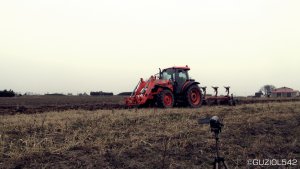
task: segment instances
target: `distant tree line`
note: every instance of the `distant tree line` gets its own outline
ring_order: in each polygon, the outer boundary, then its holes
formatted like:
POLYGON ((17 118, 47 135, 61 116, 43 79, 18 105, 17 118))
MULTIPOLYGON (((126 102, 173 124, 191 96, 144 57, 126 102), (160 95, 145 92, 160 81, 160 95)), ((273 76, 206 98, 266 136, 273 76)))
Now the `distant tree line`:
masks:
POLYGON ((12 97, 16 96, 15 92, 12 90, 2 90, 4 91, 0 91, 0 97, 12 97))
POLYGON ((66 96, 64 94, 60 93, 49 93, 51 94, 48 93, 44 95, 49 96, 66 96))
POLYGON ((97 92, 90 92, 90 95, 93 96, 113 96, 113 93, 111 92, 104 92, 101 91, 97 92))
POLYGON ((122 92, 117 95, 121 96, 130 96, 132 92, 122 92))
MULTIPOLYGON (((15 93, 13 90, 8 90, 4 89, 6 90, 0 91, 0 97, 7 97, 22 96, 22 94, 15 93)), ((90 96, 112 96, 115 95, 111 92, 106 92, 100 91, 96 92, 92 91, 91 93, 90 91, 90 96)), ((67 94, 59 93, 46 93, 45 96, 67 96, 65 95, 67 94)), ((130 96, 131 94, 131 92, 122 92, 117 95, 121 96, 130 96)), ((88 96, 88 94, 84 92, 85 93, 80 93, 76 95, 80 96, 88 96)), ((25 96, 30 95, 35 95, 35 94, 31 92, 27 92, 24 94, 25 96)), ((67 95, 70 96, 74 95, 72 93, 68 93, 67 95)))

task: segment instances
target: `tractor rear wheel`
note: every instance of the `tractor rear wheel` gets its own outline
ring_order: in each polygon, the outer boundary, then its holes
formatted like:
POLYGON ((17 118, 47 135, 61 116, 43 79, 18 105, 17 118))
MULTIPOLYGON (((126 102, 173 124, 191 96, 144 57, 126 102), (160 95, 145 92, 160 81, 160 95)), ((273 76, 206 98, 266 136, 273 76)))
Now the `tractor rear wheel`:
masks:
POLYGON ((202 103, 202 96, 200 88, 196 85, 192 85, 191 88, 190 86, 186 92, 186 100, 187 106, 194 108, 198 108, 201 107, 202 103))
POLYGON ((174 104, 174 97, 171 91, 166 89, 166 90, 161 91, 158 95, 157 100, 157 105, 162 108, 172 108, 174 104))

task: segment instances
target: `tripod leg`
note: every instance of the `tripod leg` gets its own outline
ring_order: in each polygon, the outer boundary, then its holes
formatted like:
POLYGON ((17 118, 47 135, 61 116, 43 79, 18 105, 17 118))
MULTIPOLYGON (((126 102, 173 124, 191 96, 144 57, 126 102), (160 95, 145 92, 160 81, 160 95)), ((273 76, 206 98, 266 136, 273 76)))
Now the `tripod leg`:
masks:
POLYGON ((214 167, 214 169, 218 169, 219 167, 218 168, 219 164, 218 162, 215 162, 214 167))
POLYGON ((225 161, 222 161, 223 164, 225 169, 228 169, 228 167, 225 161))

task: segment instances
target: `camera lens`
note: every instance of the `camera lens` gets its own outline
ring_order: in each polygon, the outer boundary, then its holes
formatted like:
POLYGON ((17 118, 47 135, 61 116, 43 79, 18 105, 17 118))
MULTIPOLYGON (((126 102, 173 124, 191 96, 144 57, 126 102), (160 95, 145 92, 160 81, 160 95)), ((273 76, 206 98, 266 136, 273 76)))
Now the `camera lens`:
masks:
POLYGON ((219 117, 215 116, 214 116, 210 119, 210 123, 211 131, 216 133, 220 133, 221 131, 221 129, 223 125, 219 120, 219 117))

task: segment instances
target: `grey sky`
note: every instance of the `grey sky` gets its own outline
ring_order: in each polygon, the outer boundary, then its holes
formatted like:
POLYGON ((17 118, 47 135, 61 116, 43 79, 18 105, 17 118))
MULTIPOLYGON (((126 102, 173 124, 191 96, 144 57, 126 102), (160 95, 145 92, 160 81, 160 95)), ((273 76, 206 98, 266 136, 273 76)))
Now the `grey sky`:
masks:
POLYGON ((216 85, 221 86, 230 85, 235 95, 249 95, 255 93, 263 84, 272 84, 278 87, 287 86, 300 90, 299 72, 300 50, 300 1, 276 0, 226 1, 222 0, 210 1, 156 1, 126 0, 114 1, 45 0, 7 1, 2 0, 0 4, 0 57, 1 61, 0 72, 0 89, 11 89, 22 92, 30 91, 38 93, 55 92, 67 92, 111 91, 115 93, 126 91, 130 91, 134 88, 140 77, 148 78, 152 74, 157 73, 159 67, 163 68, 176 65, 189 65, 191 69, 190 74, 203 85, 208 86, 216 85))

